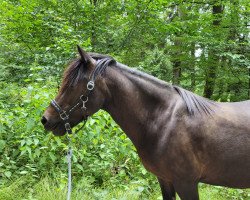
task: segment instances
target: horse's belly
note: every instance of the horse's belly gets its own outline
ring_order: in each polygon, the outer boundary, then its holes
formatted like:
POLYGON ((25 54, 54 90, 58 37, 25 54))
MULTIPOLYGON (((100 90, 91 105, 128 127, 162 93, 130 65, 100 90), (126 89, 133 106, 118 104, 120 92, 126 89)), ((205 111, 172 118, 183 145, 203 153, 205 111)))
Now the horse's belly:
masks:
POLYGON ((232 178, 234 179, 226 179, 222 180, 224 179, 218 180, 201 180, 201 182, 213 185, 223 186, 233 188, 239 188, 243 189, 250 188, 250 183, 249 179, 242 179, 244 180, 240 179, 236 178, 237 179, 232 178))
POLYGON ((240 162, 234 161, 232 161, 221 163, 218 165, 216 164, 212 166, 208 166, 207 169, 209 169, 205 172, 203 177, 201 181, 205 183, 207 183, 215 185, 225 186, 235 188, 250 188, 250 157, 245 159, 243 157, 240 162))

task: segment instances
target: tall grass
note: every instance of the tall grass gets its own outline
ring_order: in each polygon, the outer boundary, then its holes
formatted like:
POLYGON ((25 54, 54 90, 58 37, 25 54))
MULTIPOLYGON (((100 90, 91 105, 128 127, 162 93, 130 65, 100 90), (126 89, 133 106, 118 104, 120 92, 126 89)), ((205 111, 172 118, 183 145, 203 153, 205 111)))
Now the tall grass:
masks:
MULTIPOLYGON (((108 183, 101 187, 97 187, 90 181, 86 179, 83 179, 77 182, 77 184, 73 185, 72 200, 160 200, 162 199, 160 191, 159 186, 157 186, 153 189, 149 189, 145 185, 145 181, 133 181, 125 185, 118 186, 110 185, 108 183)), ((44 178, 39 181, 37 181, 28 177, 24 177, 12 182, 10 185, 1 186, 3 187, 0 190, 0 200, 61 200, 66 199, 66 185, 65 180, 60 181, 47 177, 44 178)), ((250 200, 250 190, 238 190, 228 189, 221 187, 209 186, 204 184, 200 184, 199 188, 200 200, 250 200)))

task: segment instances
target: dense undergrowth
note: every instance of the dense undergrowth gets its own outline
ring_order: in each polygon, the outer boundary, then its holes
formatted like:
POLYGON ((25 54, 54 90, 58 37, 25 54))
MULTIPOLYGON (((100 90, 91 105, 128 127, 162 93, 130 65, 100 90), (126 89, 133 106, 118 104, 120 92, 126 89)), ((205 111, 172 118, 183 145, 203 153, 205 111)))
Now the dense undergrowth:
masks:
MULTIPOLYGON (((0 111, 1 117, 1 123, 0 128, 1 132, 0 139, 0 147, 1 157, 0 164, 1 168, 0 175, 2 179, 14 179, 20 176, 29 174, 37 178, 41 177, 48 174, 53 177, 56 177, 56 171, 61 170, 65 171, 66 163, 65 157, 67 146, 67 141, 66 137, 56 137, 51 134, 45 132, 40 121, 43 112, 56 92, 53 88, 56 88, 53 83, 45 86, 41 83, 36 83, 22 88, 15 84, 11 84, 1 83, 1 97, 0 101, 1 107, 0 111)), ((130 173, 136 171, 140 176, 144 176, 146 172, 139 164, 135 150, 130 141, 110 117, 107 113, 101 111, 89 119, 85 128, 82 132, 72 136, 74 152, 73 159, 75 176, 80 178, 83 171, 90 180, 94 178, 93 182, 100 185, 107 180, 116 176, 121 178, 130 180, 133 175, 130 173)))

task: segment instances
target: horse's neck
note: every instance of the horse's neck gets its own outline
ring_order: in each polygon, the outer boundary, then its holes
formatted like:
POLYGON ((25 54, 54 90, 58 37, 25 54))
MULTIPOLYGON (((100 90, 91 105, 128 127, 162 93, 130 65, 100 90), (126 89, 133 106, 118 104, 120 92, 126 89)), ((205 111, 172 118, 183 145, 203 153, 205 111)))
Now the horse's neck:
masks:
POLYGON ((123 72, 118 69, 114 68, 108 68, 106 75, 106 82, 108 89, 111 94, 109 98, 106 102, 104 108, 120 126, 136 146, 140 145, 143 137, 144 137, 153 131, 153 125, 161 115, 162 112, 167 112, 168 107, 173 107, 174 101, 175 96, 176 98, 176 93, 172 87, 167 85, 164 87, 160 86, 134 74, 130 74, 129 72, 123 72))

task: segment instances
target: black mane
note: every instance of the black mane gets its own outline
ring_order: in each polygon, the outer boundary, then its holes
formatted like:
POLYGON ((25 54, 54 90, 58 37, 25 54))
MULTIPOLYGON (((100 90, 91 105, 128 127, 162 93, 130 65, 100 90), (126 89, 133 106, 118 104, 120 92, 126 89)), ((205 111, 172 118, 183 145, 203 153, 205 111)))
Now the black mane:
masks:
POLYGON ((127 66, 120 63, 118 63, 117 66, 121 71, 125 71, 136 76, 144 79, 162 88, 166 88, 166 89, 170 87, 175 89, 180 96, 184 101, 187 107, 188 113, 191 115, 202 114, 211 115, 214 111, 214 106, 217 105, 216 102, 210 100, 203 97, 197 95, 191 92, 177 86, 174 86, 170 84, 158 79, 153 76, 135 69, 128 67, 127 66))
POLYGON ((201 114, 212 115, 213 111, 214 113, 213 106, 217 105, 216 104, 216 102, 210 100, 203 97, 197 95, 191 92, 177 86, 173 86, 176 91, 177 91, 184 101, 187 107, 188 112, 190 115, 194 115, 198 113, 201 114))

